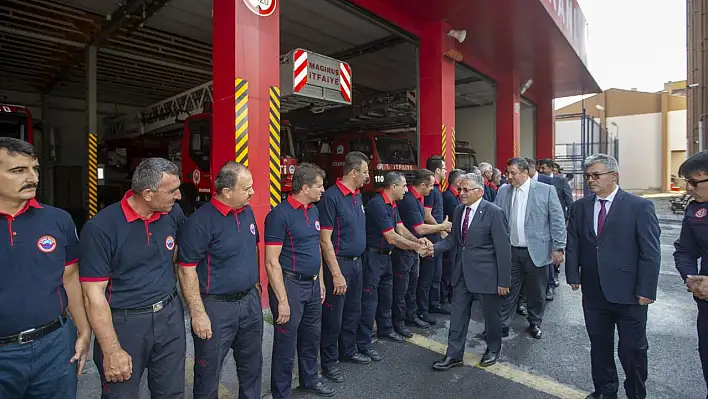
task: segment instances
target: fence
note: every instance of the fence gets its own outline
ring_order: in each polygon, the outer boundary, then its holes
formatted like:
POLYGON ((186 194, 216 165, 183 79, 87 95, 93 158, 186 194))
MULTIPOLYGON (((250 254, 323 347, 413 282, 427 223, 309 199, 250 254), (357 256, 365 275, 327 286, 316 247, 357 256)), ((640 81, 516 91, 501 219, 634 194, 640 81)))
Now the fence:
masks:
POLYGON ((584 111, 579 114, 574 114, 557 116, 556 120, 580 118, 580 143, 558 144, 555 147, 554 155, 555 162, 559 164, 564 175, 569 179, 569 183, 573 192, 574 200, 589 194, 589 190, 585 178, 583 161, 590 155, 600 153, 604 153, 612 156, 619 161, 619 138, 610 138, 606 128, 602 126, 599 122, 590 116, 584 111))

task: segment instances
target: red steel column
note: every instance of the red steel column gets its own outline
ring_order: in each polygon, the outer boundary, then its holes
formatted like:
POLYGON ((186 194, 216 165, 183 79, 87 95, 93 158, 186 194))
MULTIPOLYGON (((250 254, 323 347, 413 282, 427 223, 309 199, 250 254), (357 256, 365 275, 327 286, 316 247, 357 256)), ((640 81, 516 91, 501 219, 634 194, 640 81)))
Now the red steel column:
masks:
POLYGON ((555 116, 553 106, 553 98, 549 95, 539 95, 536 104, 536 159, 550 158, 554 158, 555 146, 555 116))
MULTIPOLYGON (((280 50, 279 11, 280 5, 278 0, 265 1, 271 8, 260 10, 261 15, 256 14, 243 0, 221 0, 213 2, 213 122, 211 167, 214 175, 225 162, 235 159, 243 139, 243 125, 247 122, 247 158, 248 166, 253 175, 255 193, 250 202, 255 214, 262 241, 264 217, 270 209, 269 196, 269 87, 279 85, 279 62, 280 50), (239 79, 247 81, 247 111, 243 109, 243 85, 239 79), (236 103, 237 89, 240 101, 236 103), (241 135, 237 143, 236 134, 241 135)), ((264 268, 261 264, 261 281, 264 288, 267 281, 264 268)), ((265 259, 261 244, 261 259, 265 259)), ((244 155, 240 150, 239 157, 244 155)))
POLYGON ((518 75, 514 72, 501 74, 497 84, 496 125, 496 162, 500 170, 505 170, 507 160, 514 157, 518 157, 520 153, 520 85, 518 75))
POLYGON ((435 22, 424 27, 420 42, 419 61, 420 85, 420 92, 417 97, 420 119, 420 142, 419 146, 420 158, 419 163, 423 168, 428 157, 433 155, 444 155, 447 166, 451 170, 454 151, 453 131, 455 123, 455 63, 442 54, 452 47, 451 40, 446 36, 450 28, 445 22, 435 22), (443 138, 445 142, 445 153, 443 154, 443 138))

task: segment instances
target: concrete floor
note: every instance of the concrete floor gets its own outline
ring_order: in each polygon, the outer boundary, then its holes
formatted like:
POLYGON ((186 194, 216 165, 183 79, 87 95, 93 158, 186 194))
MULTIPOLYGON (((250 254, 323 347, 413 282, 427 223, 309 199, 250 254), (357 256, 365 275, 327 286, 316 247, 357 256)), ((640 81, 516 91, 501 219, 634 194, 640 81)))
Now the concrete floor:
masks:
MULTIPOLYGON (((548 303, 544 324, 544 337, 540 340, 531 339, 524 331, 527 325, 523 317, 517 316, 512 326, 511 336, 504 340, 502 363, 485 371, 473 366, 484 350, 484 343, 475 335, 483 330, 481 313, 476 304, 473 312, 468 340, 469 365, 446 372, 433 372, 430 365, 444 353, 449 319, 438 314, 438 326, 417 336, 410 342, 403 344, 380 342, 374 345, 385 357, 384 361, 366 366, 341 364, 348 380, 337 386, 337 398, 357 398, 364 397, 394 399, 441 398, 582 398, 593 390, 590 369, 589 343, 585 329, 579 294, 562 282, 555 301, 548 303)), ((662 230, 662 263, 657 302, 650 306, 648 326, 649 348, 649 398, 683 399, 706 398, 706 390, 698 357, 695 325, 696 308, 673 265, 673 243, 680 230, 680 217, 670 214, 667 199, 655 199, 662 230)), ((79 398, 97 398, 101 394, 95 365, 90 361, 79 383, 79 398)), ((233 358, 228 358, 222 379, 219 398, 234 398, 238 396, 237 378, 233 358)), ((265 397, 269 391, 270 365, 273 330, 271 324, 265 324, 263 386, 265 397)), ((193 357, 191 335, 188 340, 186 398, 192 398, 191 387, 193 357)), ((150 398, 144 376, 141 398, 150 398)), ((294 398, 309 397, 295 391, 294 398)), ((623 378, 620 364, 617 360, 621 382, 623 378)), ((620 387, 620 397, 625 395, 620 387)))

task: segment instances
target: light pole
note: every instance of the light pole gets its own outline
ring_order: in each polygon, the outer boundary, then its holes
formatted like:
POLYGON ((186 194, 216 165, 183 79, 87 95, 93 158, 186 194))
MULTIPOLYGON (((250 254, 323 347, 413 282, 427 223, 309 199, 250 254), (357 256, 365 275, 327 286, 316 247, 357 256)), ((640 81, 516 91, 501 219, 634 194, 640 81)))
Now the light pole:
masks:
POLYGON ((618 158, 619 158, 619 127, 616 122, 612 121, 614 122, 610 122, 616 129, 616 143, 615 148, 616 146, 616 152, 615 157, 618 158))

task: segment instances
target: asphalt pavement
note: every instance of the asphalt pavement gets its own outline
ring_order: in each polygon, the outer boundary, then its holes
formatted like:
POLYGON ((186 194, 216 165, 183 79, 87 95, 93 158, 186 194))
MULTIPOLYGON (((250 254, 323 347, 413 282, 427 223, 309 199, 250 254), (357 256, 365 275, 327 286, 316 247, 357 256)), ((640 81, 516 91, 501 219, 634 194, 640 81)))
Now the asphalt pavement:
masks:
MULTIPOLYGON (((465 366, 445 372, 434 372, 430 365, 444 353, 449 323, 448 316, 434 315, 440 322, 429 331, 418 331, 415 337, 404 344, 378 342, 374 344, 384 357, 384 361, 364 366, 348 364, 341 364, 347 380, 337 386, 337 398, 357 398, 364 397, 394 399, 485 397, 490 398, 583 398, 593 389, 590 371, 590 348, 582 314, 580 293, 571 291, 562 277, 555 301, 548 302, 543 324, 544 337, 537 341, 526 334, 527 321, 521 316, 516 315, 510 336, 504 339, 501 362, 487 369, 475 366, 484 350, 484 343, 477 335, 484 329, 480 308, 475 304, 471 320, 465 366)), ((672 244, 679 234, 681 217, 670 213, 667 199, 654 199, 662 230, 662 262, 657 302, 650 306, 648 323, 649 355, 648 398, 685 399, 705 399, 706 392, 697 351, 696 320, 696 307, 674 267, 672 244)), ((79 384, 79 398, 97 398, 101 395, 95 364, 89 362, 79 384)), ((238 384, 233 358, 229 357, 222 377, 219 398, 238 398, 238 384)), ((273 328, 266 322, 263 346, 264 350, 263 393, 268 397, 273 328)), ((185 398, 191 398, 193 354, 191 337, 188 333, 185 398)), ((144 374, 140 398, 150 398, 144 374)), ((293 398, 311 397, 295 391, 293 398)), ((620 364, 617 358, 620 381, 624 379, 620 364)), ((185 328, 189 329, 189 322, 185 319, 185 328)), ((620 398, 625 395, 620 386, 620 398)))

